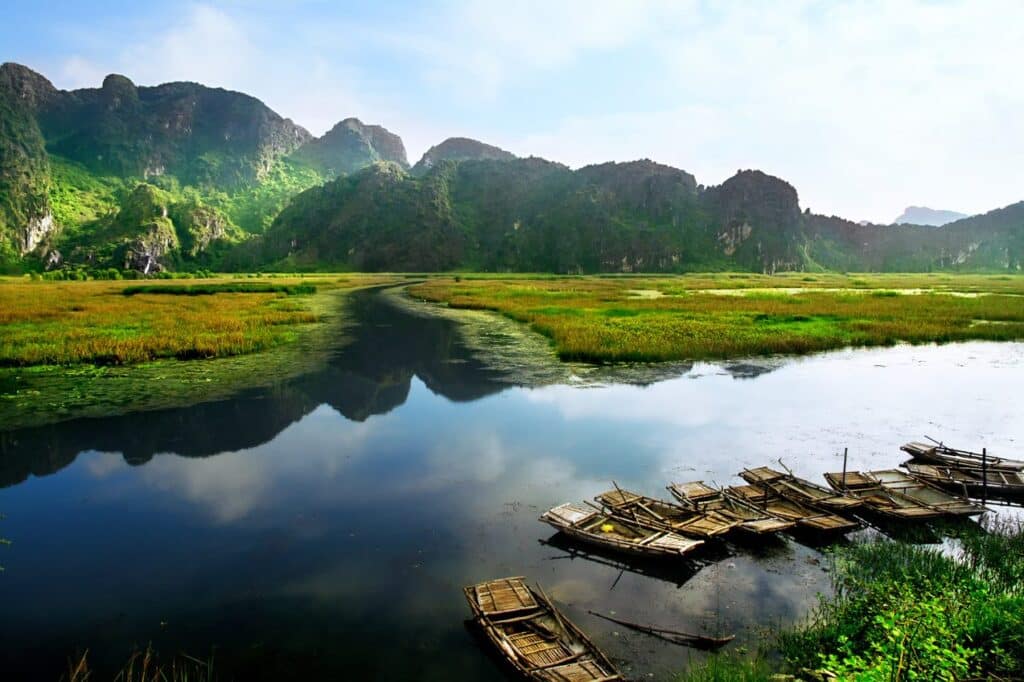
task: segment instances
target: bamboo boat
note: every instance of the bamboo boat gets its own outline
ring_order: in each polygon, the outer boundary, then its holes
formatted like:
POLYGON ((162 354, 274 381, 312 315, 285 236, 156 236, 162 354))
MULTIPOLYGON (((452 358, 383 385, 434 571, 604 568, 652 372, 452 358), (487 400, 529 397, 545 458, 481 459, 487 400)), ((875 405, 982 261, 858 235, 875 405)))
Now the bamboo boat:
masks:
POLYGON ((754 535, 763 536, 791 529, 795 525, 795 521, 779 518, 742 499, 725 495, 722 490, 707 485, 702 481, 684 483, 673 483, 668 486, 670 493, 683 505, 696 511, 712 511, 738 523, 738 529, 754 535))
POLYGON ((540 519, 568 536, 593 544, 633 555, 651 557, 680 557, 702 545, 704 540, 688 538, 671 531, 645 527, 594 508, 574 503, 566 503, 546 511, 540 519))
POLYGON ((815 507, 801 503, 778 494, 773 488, 749 485, 733 486, 724 489, 723 493, 728 497, 750 504, 776 517, 796 523, 795 530, 800 530, 824 537, 846 534, 864 527, 861 523, 815 507))
POLYGON ((977 469, 996 470, 1012 472, 1024 472, 1024 461, 995 457, 990 455, 952 448, 939 442, 932 444, 917 442, 912 442, 901 446, 902 450, 921 462, 971 470, 977 469))
POLYGON ((978 498, 985 497, 1012 501, 1019 500, 1024 501, 1024 473, 1011 471, 995 470, 983 472, 979 469, 964 469, 942 465, 922 463, 912 459, 901 465, 914 477, 945 489, 961 493, 966 497, 978 498))
POLYGON ((896 469, 869 472, 826 473, 825 478, 836 491, 845 491, 862 499, 870 510, 889 517, 905 519, 927 519, 945 516, 960 516, 982 514, 985 508, 963 497, 955 495, 924 482, 896 469))
POLYGON ((561 614, 538 585, 537 592, 528 587, 522 577, 509 577, 464 587, 464 593, 477 623, 502 657, 521 675, 527 679, 545 682, 607 682, 624 679, 597 646, 574 624, 561 614))
POLYGON ((643 527, 659 530, 666 530, 687 536, 707 539, 727 533, 738 526, 739 522, 714 511, 699 511, 661 500, 617 488, 596 496, 595 500, 615 517, 643 527))
POLYGON ((768 467, 760 467, 753 469, 745 469, 739 474, 747 483, 762 487, 769 487, 781 496, 789 498, 796 502, 841 513, 855 510, 863 504, 861 500, 845 494, 839 493, 807 480, 797 477, 790 472, 783 473, 768 467))

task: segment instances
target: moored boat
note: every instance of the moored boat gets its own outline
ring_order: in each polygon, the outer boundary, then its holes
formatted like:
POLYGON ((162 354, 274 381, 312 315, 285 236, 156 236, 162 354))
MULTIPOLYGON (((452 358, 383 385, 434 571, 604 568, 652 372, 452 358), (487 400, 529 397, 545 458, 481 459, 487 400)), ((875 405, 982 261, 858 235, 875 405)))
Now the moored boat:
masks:
POLYGON ((595 500, 614 516, 643 527, 661 530, 667 530, 687 536, 706 539, 725 534, 737 527, 740 523, 715 511, 700 511, 617 488, 596 496, 595 500))
POLYGON ((833 491, 823 486, 798 477, 789 472, 784 473, 768 467, 759 467, 754 469, 744 469, 739 475, 749 484, 773 489, 779 495, 800 503, 841 513, 849 513, 862 505, 862 501, 854 497, 833 491))
POLYGON ((1010 501, 1024 501, 1024 473, 1020 472, 997 470, 983 472, 979 469, 963 469, 949 466, 919 462, 915 460, 909 460, 901 465, 914 477, 954 492, 961 493, 966 497, 979 498, 992 498, 1010 501))
POLYGON ((985 508, 963 497, 945 491, 941 488, 914 477, 898 469, 884 469, 880 471, 848 471, 844 474, 840 473, 825 473, 825 480, 838 491, 868 489, 880 488, 889 493, 895 493, 918 504, 951 516, 973 516, 984 512, 985 508))
POLYGON ((610 661, 579 627, 567 619, 547 597, 541 587, 535 591, 528 587, 521 576, 488 581, 464 588, 464 593, 477 622, 498 652, 519 674, 528 679, 546 682, 609 682, 623 679, 610 661))
POLYGON ((755 535, 764 536, 791 529, 795 525, 795 521, 779 518, 739 498, 727 496, 722 490, 709 486, 702 481, 695 481, 684 483, 672 483, 667 487, 670 492, 684 507, 703 512, 714 512, 738 523, 737 529, 755 535))
POLYGON ((772 488, 748 484, 740 486, 732 486, 724 489, 723 493, 727 496, 752 505, 776 517, 794 522, 795 529, 823 537, 840 535, 861 529, 863 525, 859 522, 833 513, 823 509, 819 509, 780 495, 772 488))
POLYGON ((579 540, 633 555, 652 557, 681 557, 703 544, 703 540, 686 537, 668 530, 661 530, 645 527, 585 505, 573 503, 566 503, 546 511, 539 519, 565 534, 579 540))
POLYGON ((997 470, 1012 472, 1024 472, 1024 461, 992 456, 985 453, 978 453, 949 447, 941 443, 930 444, 918 442, 913 442, 900 446, 902 450, 921 462, 972 470, 976 469, 997 470))
POLYGON ((907 519, 926 519, 944 516, 969 516, 983 513, 986 509, 964 497, 958 496, 922 481, 896 469, 868 472, 825 473, 825 479, 835 490, 849 493, 862 499, 870 510, 889 517, 907 519))

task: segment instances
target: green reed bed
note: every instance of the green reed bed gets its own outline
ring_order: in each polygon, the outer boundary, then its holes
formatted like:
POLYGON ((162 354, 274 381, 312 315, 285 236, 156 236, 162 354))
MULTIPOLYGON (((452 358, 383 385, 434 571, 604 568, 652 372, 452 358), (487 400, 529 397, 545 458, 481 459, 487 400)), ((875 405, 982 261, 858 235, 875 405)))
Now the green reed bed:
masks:
POLYGON ((812 283, 791 276, 733 275, 728 274, 650 278, 622 277, 567 277, 555 279, 436 279, 410 288, 413 295, 453 307, 496 311, 528 325, 551 339, 561 359, 599 362, 707 359, 786 353, 800 354, 843 347, 979 340, 1012 340, 1024 338, 1024 277, 973 276, 932 278, 927 275, 815 275, 812 283))
MULTIPOLYGON (((865 542, 835 550, 833 571, 834 595, 822 602, 807 624, 778 634, 776 668, 803 679, 826 679, 897 682, 919 680, 1024 680, 1024 525, 1019 521, 1002 521, 964 532, 956 542, 958 550, 952 553, 938 548, 881 540, 865 542)), ((745 661, 721 655, 679 677, 682 682, 727 679, 773 679, 765 671, 765 657, 745 661)))

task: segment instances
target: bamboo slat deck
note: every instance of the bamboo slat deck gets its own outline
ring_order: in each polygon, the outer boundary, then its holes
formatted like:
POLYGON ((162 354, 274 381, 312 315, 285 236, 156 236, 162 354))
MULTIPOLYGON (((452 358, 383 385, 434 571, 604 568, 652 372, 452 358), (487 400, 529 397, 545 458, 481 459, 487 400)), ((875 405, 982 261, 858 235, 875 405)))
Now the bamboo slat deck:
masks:
POLYGON ((579 540, 634 555, 654 557, 678 557, 688 553, 703 544, 702 540, 688 538, 668 530, 662 530, 641 526, 628 520, 575 503, 565 503, 545 512, 539 519, 565 534, 579 540))
POLYGON ((724 534, 734 529, 739 525, 739 521, 727 517, 715 511, 700 511, 617 488, 596 496, 595 500, 616 517, 636 524, 640 526, 660 530, 667 530, 688 536, 706 539, 724 534))
POLYGON ((738 523, 738 529, 756 535, 767 535, 791 529, 795 525, 794 521, 779 518, 741 499, 727 496, 720 490, 707 485, 701 481, 681 483, 673 483, 668 486, 668 490, 682 505, 697 511, 712 511, 738 523))
POLYGON ((505 660, 525 678, 547 682, 609 682, 623 679, 608 659, 586 635, 563 615, 544 595, 529 588, 522 577, 509 577, 464 587, 464 593, 477 622, 505 660))
POLYGON ((901 465, 914 477, 968 497, 979 498, 984 497, 1008 500, 1024 500, 1024 473, 1000 470, 990 470, 983 473, 980 469, 962 469, 955 467, 934 464, 922 463, 915 460, 909 460, 901 465))
POLYGON ((825 487, 787 473, 780 472, 769 467, 760 467, 753 469, 744 469, 739 475, 749 484, 771 488, 778 494, 800 503, 807 504, 841 513, 853 511, 862 505, 862 501, 854 497, 836 492, 825 487))
POLYGON ((983 513, 985 508, 965 498, 948 492, 924 482, 896 469, 868 472, 850 472, 840 473, 826 473, 825 477, 829 484, 838 491, 846 491, 863 499, 870 509, 884 515, 902 518, 932 518, 945 515, 952 516, 969 516, 983 513))
POLYGON ((771 488, 749 485, 733 486, 723 489, 725 495, 750 504, 776 517, 794 522, 799 529, 824 536, 843 534, 862 528, 862 523, 835 514, 825 510, 812 507, 780 495, 771 488))

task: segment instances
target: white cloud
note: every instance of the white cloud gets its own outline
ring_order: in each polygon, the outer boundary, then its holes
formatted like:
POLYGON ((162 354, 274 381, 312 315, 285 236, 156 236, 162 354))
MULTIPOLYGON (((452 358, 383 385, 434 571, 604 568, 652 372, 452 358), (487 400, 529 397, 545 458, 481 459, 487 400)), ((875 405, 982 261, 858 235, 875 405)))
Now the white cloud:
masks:
POLYGON ((685 168, 706 184, 719 183, 739 168, 761 168, 791 182, 814 211, 885 221, 911 203, 974 212, 1021 200, 1024 172, 1018 160, 1024 156, 1024 92, 1016 86, 1024 56, 1024 5, 1013 0, 930 2, 812 2, 752 3, 568 1, 564 2, 481 3, 456 1, 373 19, 352 11, 337 19, 325 11, 291 13, 285 26, 263 15, 194 4, 174 24, 133 41, 106 60, 75 53, 57 71, 63 86, 96 85, 102 73, 116 70, 146 84, 186 78, 249 92, 317 134, 350 114, 385 125, 403 136, 413 161, 429 146, 454 133, 482 137, 524 155, 534 154, 571 164, 649 157, 685 168), (571 96, 549 88, 568 73, 578 81, 571 96), (609 104, 603 93, 629 91, 633 83, 614 79, 635 79, 637 94, 609 104), (537 91, 545 99, 516 101, 510 93, 537 91))

